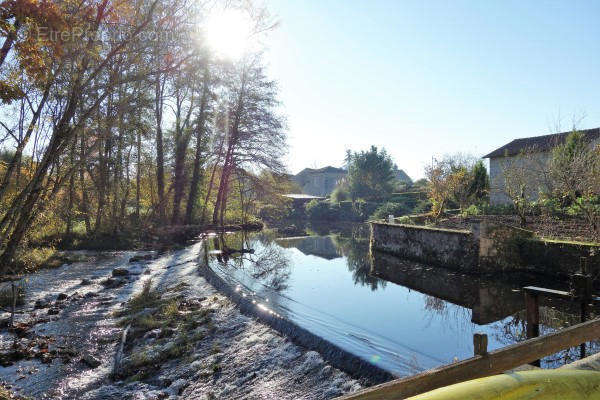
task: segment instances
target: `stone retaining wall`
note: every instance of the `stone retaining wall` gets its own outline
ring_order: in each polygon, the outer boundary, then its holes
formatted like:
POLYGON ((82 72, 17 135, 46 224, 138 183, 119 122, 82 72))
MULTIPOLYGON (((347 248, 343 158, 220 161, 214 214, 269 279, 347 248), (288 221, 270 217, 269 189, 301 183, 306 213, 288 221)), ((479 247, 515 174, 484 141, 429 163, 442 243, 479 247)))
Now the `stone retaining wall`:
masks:
POLYGON ((472 232, 468 231, 441 229, 419 226, 373 222, 371 226, 371 249, 398 255, 405 258, 440 266, 458 268, 456 269, 476 270, 478 265, 479 246, 472 232))
POLYGON ((587 258, 588 271, 595 277, 600 277, 600 245, 563 241, 546 240, 534 237, 533 232, 502 224, 492 224, 486 221, 474 221, 471 230, 453 230, 414 225, 393 224, 378 222, 371 222, 371 249, 396 255, 405 258, 429 264, 475 273, 522 272, 532 272, 563 279, 579 271, 582 256, 587 258))

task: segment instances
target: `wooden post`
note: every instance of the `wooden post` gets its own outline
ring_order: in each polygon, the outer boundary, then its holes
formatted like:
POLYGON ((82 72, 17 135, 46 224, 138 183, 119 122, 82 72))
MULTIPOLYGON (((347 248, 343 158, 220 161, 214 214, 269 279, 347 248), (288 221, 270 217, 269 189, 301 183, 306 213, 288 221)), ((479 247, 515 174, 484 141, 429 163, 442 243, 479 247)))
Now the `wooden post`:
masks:
POLYGON ((473 334, 474 354, 476 356, 483 356, 487 355, 488 351, 487 352, 488 340, 487 334, 477 333, 473 334))
MULTIPOLYGON (((591 276, 588 272, 587 257, 580 257, 580 272, 573 275, 571 283, 571 293, 580 304, 580 322, 582 323, 587 320, 588 309, 588 305, 592 300, 592 280, 591 276)), ((580 357, 585 359, 586 353, 586 344, 582 343, 580 346, 580 357)))
MULTIPOLYGON (((527 323, 526 328, 527 332, 527 339, 531 339, 539 336, 539 298, 536 293, 525 290, 525 297, 526 317, 527 323)), ((540 360, 534 360, 531 364, 535 366, 540 366, 540 360)))

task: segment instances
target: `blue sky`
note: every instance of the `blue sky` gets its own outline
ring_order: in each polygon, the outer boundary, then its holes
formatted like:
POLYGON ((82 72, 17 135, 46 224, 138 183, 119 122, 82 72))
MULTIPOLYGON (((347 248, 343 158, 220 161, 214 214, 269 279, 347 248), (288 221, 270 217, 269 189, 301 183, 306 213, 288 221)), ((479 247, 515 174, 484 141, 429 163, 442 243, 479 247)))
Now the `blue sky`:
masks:
POLYGON ((572 115, 587 114, 580 128, 600 127, 600 1, 493 1, 267 0, 267 6, 281 24, 269 37, 267 57, 272 77, 279 82, 283 111, 288 115, 290 152, 286 158, 290 171, 295 173, 305 167, 340 166, 346 149, 359 150, 374 145, 386 147, 398 165, 414 178, 422 177, 424 165, 434 157, 460 152, 481 156, 515 138, 547 134, 559 114, 563 117, 563 128, 570 129, 572 115))

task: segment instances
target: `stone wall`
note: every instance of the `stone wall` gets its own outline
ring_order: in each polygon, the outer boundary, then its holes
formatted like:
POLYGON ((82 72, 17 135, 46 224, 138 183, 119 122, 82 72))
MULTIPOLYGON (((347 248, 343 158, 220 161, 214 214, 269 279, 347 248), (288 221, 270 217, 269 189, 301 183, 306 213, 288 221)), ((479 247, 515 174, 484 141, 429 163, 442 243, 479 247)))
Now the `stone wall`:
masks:
POLYGON ((452 230, 413 225, 391 224, 380 222, 371 222, 371 249, 396 255, 411 260, 472 273, 493 274, 500 272, 532 272, 554 278, 564 279, 579 271, 582 257, 586 257, 588 270, 597 280, 600 275, 600 245, 563 241, 546 240, 534 237, 533 232, 502 224, 492 224, 486 221, 472 221, 472 230, 452 230))
POLYGON ((490 158, 489 170, 490 174, 490 203, 493 205, 505 205, 512 204, 511 200, 505 193, 505 169, 513 170, 513 174, 524 174, 528 184, 526 190, 526 194, 529 200, 534 201, 538 199, 540 191, 544 191, 546 187, 546 177, 548 173, 548 165, 550 157, 550 152, 539 152, 530 154, 490 158))
POLYGON ((419 226, 373 222, 371 226, 371 249, 386 252, 429 264, 471 271, 477 271, 479 248, 478 243, 472 232, 467 231, 431 228, 419 226))

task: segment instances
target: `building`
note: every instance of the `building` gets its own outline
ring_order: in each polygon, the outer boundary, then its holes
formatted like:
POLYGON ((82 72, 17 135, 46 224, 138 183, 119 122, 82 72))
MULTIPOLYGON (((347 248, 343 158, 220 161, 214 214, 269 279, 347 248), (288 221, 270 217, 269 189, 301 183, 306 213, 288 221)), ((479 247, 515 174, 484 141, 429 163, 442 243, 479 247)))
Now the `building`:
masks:
MULTIPOLYGON (((548 189, 549 175, 549 163, 551 159, 553 149, 564 142, 572 131, 555 134, 516 139, 484 156, 489 159, 490 188, 490 202, 493 206, 513 203, 506 194, 505 184, 506 180, 506 173, 522 174, 524 180, 528 182, 525 195, 532 201, 537 200, 539 193, 548 189)), ((600 144, 600 128, 578 131, 593 145, 600 144)))
POLYGON ((318 169, 306 168, 292 178, 302 188, 302 193, 314 196, 329 196, 337 185, 339 181, 347 175, 347 171, 341 168, 337 168, 330 166, 318 169))
MULTIPOLYGON (((347 171, 341 168, 337 168, 330 166, 318 169, 306 168, 291 178, 302 188, 302 193, 314 196, 329 196, 342 179, 344 179, 347 175, 347 171)), ((396 169, 395 173, 397 181, 400 183, 411 185, 413 180, 401 169, 396 169)))

